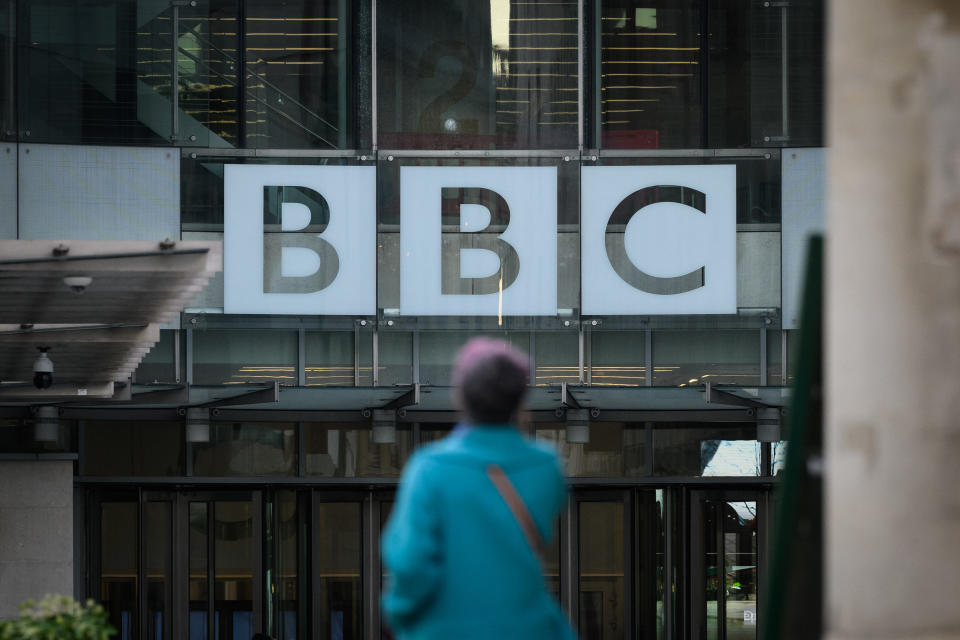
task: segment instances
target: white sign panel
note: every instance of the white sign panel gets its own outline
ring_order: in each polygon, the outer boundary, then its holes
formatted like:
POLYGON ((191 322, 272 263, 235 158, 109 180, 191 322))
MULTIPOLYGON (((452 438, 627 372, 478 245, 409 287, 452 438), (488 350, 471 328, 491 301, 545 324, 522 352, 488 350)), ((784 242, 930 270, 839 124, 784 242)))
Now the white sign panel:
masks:
POLYGON ((583 167, 581 171, 581 292, 582 314, 591 315, 730 314, 736 314, 736 165, 674 165, 666 166, 583 167))
POLYGON ((340 166, 225 165, 224 236, 224 312, 237 314, 372 315, 376 313, 376 232, 375 167, 340 166), (265 210, 277 224, 265 234, 265 210))
POLYGON ((478 316, 555 315, 557 296, 557 171, 555 167, 401 167, 401 315, 451 315, 478 316))

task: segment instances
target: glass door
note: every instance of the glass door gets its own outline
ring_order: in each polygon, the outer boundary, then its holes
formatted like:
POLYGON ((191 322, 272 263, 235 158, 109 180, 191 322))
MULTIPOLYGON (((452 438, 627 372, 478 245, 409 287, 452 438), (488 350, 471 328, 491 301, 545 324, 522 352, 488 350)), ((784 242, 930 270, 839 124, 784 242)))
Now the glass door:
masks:
POLYGON ((187 529, 188 600, 187 637, 191 640, 248 640, 260 628, 261 576, 260 560, 261 541, 260 492, 245 492, 181 494, 179 502, 187 529))
POLYGON ((692 638, 706 640, 756 640, 758 625, 758 591, 763 565, 764 542, 766 533, 767 493, 763 491, 692 491, 690 505, 691 555, 690 593, 692 638))

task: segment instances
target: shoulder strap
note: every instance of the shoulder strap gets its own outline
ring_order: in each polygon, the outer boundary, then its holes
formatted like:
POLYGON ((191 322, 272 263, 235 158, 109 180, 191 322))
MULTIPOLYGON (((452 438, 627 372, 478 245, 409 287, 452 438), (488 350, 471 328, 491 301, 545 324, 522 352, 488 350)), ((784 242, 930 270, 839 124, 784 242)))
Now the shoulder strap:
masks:
POLYGON ((487 474, 508 506, 523 531, 528 542, 538 559, 542 559, 545 548, 543 539, 526 505, 501 467, 495 464, 491 464, 486 467, 487 474))

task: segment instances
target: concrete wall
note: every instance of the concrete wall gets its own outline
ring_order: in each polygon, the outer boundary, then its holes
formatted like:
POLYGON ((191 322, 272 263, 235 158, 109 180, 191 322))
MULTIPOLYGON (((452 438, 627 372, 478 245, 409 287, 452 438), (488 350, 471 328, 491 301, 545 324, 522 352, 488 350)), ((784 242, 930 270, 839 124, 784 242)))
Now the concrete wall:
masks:
POLYGON ((29 598, 38 599, 49 593, 73 596, 73 463, 69 461, 0 461, 0 618, 16 616, 20 602, 29 598))

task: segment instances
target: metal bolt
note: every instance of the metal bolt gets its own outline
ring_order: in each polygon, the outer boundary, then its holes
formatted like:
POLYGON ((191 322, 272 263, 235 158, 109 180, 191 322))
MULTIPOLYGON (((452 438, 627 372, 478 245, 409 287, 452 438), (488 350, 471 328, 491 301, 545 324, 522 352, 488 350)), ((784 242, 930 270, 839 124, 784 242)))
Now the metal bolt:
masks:
POLYGON ((569 327, 570 325, 570 321, 565 319, 564 324, 565 327, 569 327))
POLYGON ((361 320, 360 323, 361 326, 365 326, 367 325, 367 321, 365 320, 361 320))
POLYGON ((392 326, 394 325, 394 321, 392 320, 388 320, 387 323, 388 326, 392 326))
POLYGON ((569 156, 564 156, 564 160, 565 162, 569 162, 571 159, 572 158, 568 155, 569 156))
POLYGON ((395 158, 391 155, 388 155, 387 159, 389 160, 387 161, 393 161, 394 159, 395 158))
POLYGON ((598 156, 597 155, 594 155, 590 157, 592 161, 596 161, 598 160, 598 156))
POLYGON ((765 159, 770 159, 772 157, 770 153, 765 153, 764 156, 765 159))
POLYGON ((30 130, 26 130, 24 133, 25 136, 28 137, 31 135, 31 131, 30 130))
POLYGON ((365 161, 367 160, 367 156, 365 155, 361 155, 360 158, 361 161, 365 161))
POLYGON ((591 323, 592 326, 596 326, 598 325, 598 321, 596 320, 592 320, 591 323))
POLYGON ((770 137, 768 136, 764 136, 764 140, 765 142, 769 142, 770 141, 770 137))
POLYGON ((197 139, 196 135, 190 135, 189 137, 190 141, 196 141, 197 139))
POLYGON ((198 157, 197 153, 194 152, 190 154, 191 159, 195 159, 198 157))

